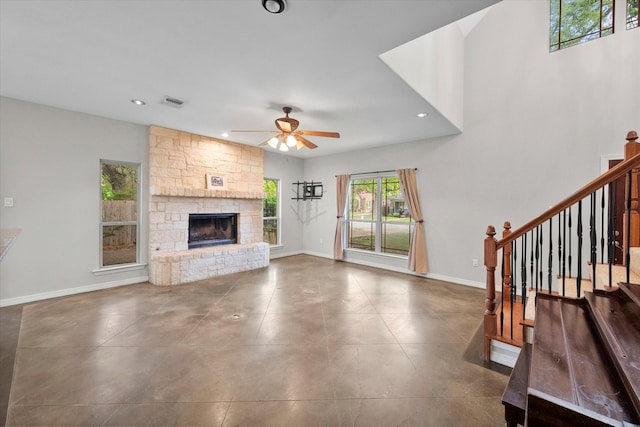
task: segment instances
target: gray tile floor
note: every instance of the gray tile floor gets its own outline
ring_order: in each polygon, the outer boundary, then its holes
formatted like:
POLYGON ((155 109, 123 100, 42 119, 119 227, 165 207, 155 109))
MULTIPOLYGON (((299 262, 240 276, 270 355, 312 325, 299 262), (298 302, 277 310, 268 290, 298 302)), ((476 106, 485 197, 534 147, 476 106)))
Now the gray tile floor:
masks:
POLYGON ((489 426, 504 426, 501 395, 509 377, 466 360, 464 354, 483 351, 473 339, 482 321, 483 290, 309 256, 301 255, 271 261, 270 267, 170 288, 141 284, 24 305, 8 406, 8 426, 489 426))

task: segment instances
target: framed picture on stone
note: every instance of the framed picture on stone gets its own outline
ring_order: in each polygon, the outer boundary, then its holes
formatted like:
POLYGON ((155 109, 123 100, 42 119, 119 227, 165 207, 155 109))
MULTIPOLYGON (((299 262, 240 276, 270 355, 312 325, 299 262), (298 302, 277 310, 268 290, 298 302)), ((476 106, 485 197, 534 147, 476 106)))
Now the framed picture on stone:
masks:
POLYGON ((206 188, 209 189, 216 189, 220 190, 225 188, 225 180, 223 176, 212 174, 206 174, 206 188))

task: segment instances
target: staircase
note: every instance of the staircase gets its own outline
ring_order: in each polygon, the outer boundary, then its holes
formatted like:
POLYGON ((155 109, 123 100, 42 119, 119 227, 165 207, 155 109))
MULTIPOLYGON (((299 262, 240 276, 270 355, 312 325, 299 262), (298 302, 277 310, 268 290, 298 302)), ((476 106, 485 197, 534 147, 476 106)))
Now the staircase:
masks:
MULTIPOLYGON (((630 248, 630 277, 634 283, 625 283, 627 267, 616 265, 611 268, 605 264, 596 264, 596 283, 609 283, 609 273, 616 282, 606 289, 594 289, 593 278, 582 280, 580 298, 541 293, 536 296, 535 290, 529 290, 524 317, 521 323, 537 330, 531 344, 524 342, 503 397, 507 427, 520 425, 551 426, 625 426, 640 425, 640 279, 640 247, 630 248)), ((577 295, 577 282, 573 278, 564 280, 566 295, 577 295)))
POLYGON ((484 323, 484 351, 486 360, 498 360, 497 350, 505 346, 520 351, 503 397, 507 426, 640 426, 640 148, 635 131, 628 132, 625 148, 625 160, 542 214, 514 231, 507 221, 501 239, 497 240, 495 229, 489 225, 484 243, 487 278, 484 323), (500 290, 496 292, 496 268, 500 273, 500 290), (624 189, 624 200, 617 200, 618 189, 624 189))
POLYGON ((640 285, 621 283, 614 291, 595 290, 578 299, 542 294, 538 295, 536 333, 533 344, 527 344, 523 347, 504 394, 505 418, 508 427, 514 427, 519 424, 533 426, 629 426, 640 425, 640 285))

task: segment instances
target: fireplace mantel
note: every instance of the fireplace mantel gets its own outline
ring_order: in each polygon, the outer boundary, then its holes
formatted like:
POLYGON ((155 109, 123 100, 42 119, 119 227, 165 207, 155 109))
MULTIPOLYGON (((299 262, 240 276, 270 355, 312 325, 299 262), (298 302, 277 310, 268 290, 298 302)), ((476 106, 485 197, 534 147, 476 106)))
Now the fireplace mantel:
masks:
POLYGON ((152 186, 149 193, 153 196, 186 197, 211 198, 238 199, 265 199, 265 192, 244 191, 224 190, 201 189, 178 187, 156 187, 152 186))

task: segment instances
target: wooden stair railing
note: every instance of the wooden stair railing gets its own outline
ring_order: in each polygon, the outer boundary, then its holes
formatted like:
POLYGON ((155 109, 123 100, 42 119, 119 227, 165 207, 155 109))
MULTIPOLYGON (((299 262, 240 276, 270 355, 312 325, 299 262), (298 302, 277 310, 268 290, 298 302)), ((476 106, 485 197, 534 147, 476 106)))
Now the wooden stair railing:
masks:
POLYGON ((626 267, 626 282, 630 282, 630 248, 640 246, 640 210, 638 194, 638 178, 640 174, 640 145, 636 131, 630 131, 627 135, 625 149, 625 160, 598 177, 564 200, 514 231, 506 221, 502 238, 497 241, 495 226, 488 226, 484 243, 484 264, 486 268, 486 293, 484 317, 484 358, 490 361, 491 341, 498 340, 521 346, 524 339, 514 338, 515 320, 524 329, 527 323, 524 318, 514 319, 512 308, 518 304, 525 304, 529 290, 564 295, 566 282, 575 283, 577 291, 573 297, 581 297, 584 284, 589 281, 583 271, 584 264, 590 263, 593 282, 590 286, 597 287, 596 278, 597 264, 608 266, 609 280, 605 287, 612 287, 613 253, 619 245, 624 251, 623 263, 626 267), (616 181, 625 177, 625 206, 623 242, 620 246, 614 233, 615 205, 623 201, 616 200, 614 193, 616 181), (501 303, 500 317, 497 313, 496 269, 500 258, 502 274, 500 292, 503 302, 508 295, 509 312, 505 315, 510 323, 508 328, 504 328, 505 316, 501 303), (589 209, 588 226, 584 224, 583 218, 589 209), (510 337, 503 336, 503 329, 510 330, 510 337), (548 256, 541 255, 548 244, 548 256), (588 246, 583 243, 587 234, 588 246), (562 284, 553 285, 559 279, 562 284), (553 244, 557 244, 555 254, 553 244), (502 258, 498 255, 502 249, 502 258))

